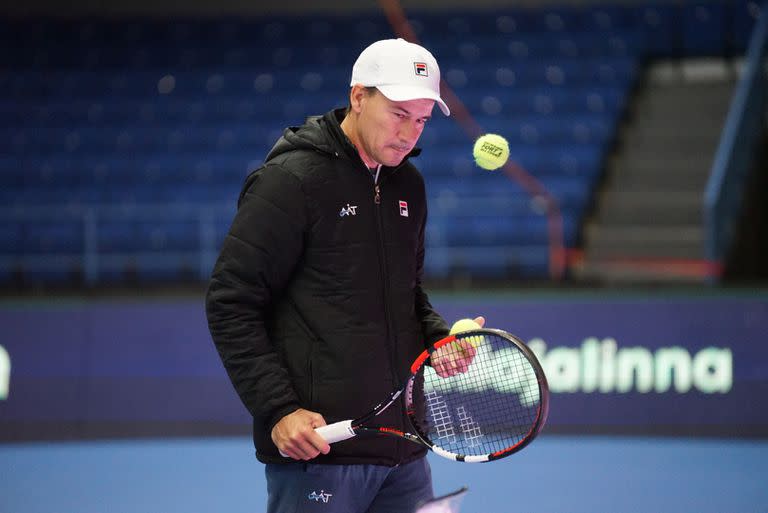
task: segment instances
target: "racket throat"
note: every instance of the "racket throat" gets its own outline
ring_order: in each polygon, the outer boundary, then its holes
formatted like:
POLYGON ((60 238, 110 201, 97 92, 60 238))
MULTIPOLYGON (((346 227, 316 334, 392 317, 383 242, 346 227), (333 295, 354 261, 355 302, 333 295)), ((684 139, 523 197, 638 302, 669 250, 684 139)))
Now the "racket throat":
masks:
POLYGON ((405 439, 411 442, 414 442, 426 447, 429 446, 420 437, 414 434, 390 427, 365 427, 361 426, 354 429, 358 434, 362 433, 376 435, 382 435, 394 437, 401 439, 405 439))

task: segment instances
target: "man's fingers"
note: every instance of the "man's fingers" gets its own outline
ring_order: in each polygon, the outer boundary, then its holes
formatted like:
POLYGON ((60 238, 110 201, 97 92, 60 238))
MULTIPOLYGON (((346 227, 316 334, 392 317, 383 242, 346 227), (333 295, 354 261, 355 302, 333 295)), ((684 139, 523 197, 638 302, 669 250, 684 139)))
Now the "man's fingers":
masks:
POLYGON ((449 377, 448 370, 447 370, 445 365, 444 360, 440 359, 442 360, 437 361, 434 366, 434 369, 438 375, 439 376, 443 378, 449 377))
POLYGON ((311 424, 313 428, 316 428, 321 427, 326 425, 325 418, 324 420, 323 416, 318 413, 313 412, 311 416, 310 417, 311 424))
POLYGON ((296 460, 308 460, 313 458, 318 455, 318 451, 314 451, 314 455, 308 444, 301 444, 297 442, 297 443, 291 446, 281 450, 284 453, 290 457, 296 460))
POLYGON ((322 452, 326 455, 330 448, 326 442, 313 430, 298 433, 294 436, 290 437, 286 443, 282 451, 295 459, 307 460, 315 458, 322 452))
POLYGON ((433 367, 436 373, 441 377, 445 378, 454 376, 459 373, 466 373, 477 352, 476 348, 467 340, 457 340, 451 344, 444 346, 437 351, 433 357, 433 367))
POLYGON ((306 460, 314 458, 321 453, 326 454, 330 451, 330 446, 323 437, 316 432, 315 428, 326 425, 324 418, 318 414, 311 417, 311 424, 304 427, 290 437, 290 441, 296 453, 301 456, 300 458, 306 460))
MULTIPOLYGON (((314 450, 318 451, 319 453, 326 454, 330 451, 330 446, 322 436, 318 434, 314 429, 307 435, 307 440, 314 450)), ((325 425, 325 422, 322 423, 325 425)))
POLYGON ((460 373, 464 373, 468 371, 469 367, 477 352, 476 348, 472 344, 469 340, 463 339, 455 342, 453 348, 454 350, 447 353, 443 359, 446 363, 445 367, 450 376, 460 373))
POLYGON ((433 362, 433 368, 437 375, 441 377, 446 377, 444 373, 443 367, 441 362, 437 361, 433 362))
POLYGON ((307 438, 301 438, 295 441, 296 445, 296 450, 300 455, 300 459, 309 460, 315 458, 320 452, 307 438))
POLYGON ((456 342, 458 343, 457 351, 454 353, 461 358, 472 357, 476 354, 476 349, 471 340, 467 339, 463 339, 456 342))
POLYGON ((444 357, 440 362, 437 369, 438 375, 444 378, 451 377, 455 375, 458 371, 456 363, 453 359, 449 357, 444 357))
POLYGON ((324 418, 318 413, 303 409, 299 409, 280 420, 273 429, 272 434, 273 441, 280 451, 293 459, 302 460, 309 460, 321 453, 327 454, 331 448, 323 438, 317 434, 314 428, 327 425, 324 418))

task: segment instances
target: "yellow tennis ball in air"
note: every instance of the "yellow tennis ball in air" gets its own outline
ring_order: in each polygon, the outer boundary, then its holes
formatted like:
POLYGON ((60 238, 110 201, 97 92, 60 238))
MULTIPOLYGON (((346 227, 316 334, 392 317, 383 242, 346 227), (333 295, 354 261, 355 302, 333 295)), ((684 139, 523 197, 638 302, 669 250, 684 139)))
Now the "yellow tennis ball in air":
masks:
POLYGON ((486 134, 479 137, 476 141, 473 148, 473 156, 477 165, 482 168, 488 170, 494 170, 503 166, 509 158, 509 146, 507 141, 501 136, 497 134, 486 134))

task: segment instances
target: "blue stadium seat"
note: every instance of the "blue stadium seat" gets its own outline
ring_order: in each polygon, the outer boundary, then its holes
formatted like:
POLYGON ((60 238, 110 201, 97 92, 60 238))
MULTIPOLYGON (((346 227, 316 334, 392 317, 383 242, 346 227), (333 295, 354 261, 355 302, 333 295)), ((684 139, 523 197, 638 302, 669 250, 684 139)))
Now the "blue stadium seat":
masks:
POLYGON ((447 278, 453 276, 467 274, 479 278, 490 278, 503 279, 512 277, 519 278, 540 278, 548 275, 548 267, 549 249, 547 245, 519 247, 474 248, 470 247, 454 248, 436 247, 427 249, 425 260, 425 271, 430 276, 437 278, 447 278))
POLYGON ((135 224, 135 231, 134 250, 143 251, 172 251, 195 250, 200 248, 200 229, 197 220, 183 221, 152 220, 154 221, 142 221, 135 224))
POLYGON ((0 154, 0 183, 5 186, 15 186, 23 184, 25 180, 26 170, 28 159, 18 155, 0 154))
POLYGON ((62 253, 66 254, 77 253, 82 253, 84 249, 84 223, 76 221, 60 221, 50 222, 33 222, 25 223, 22 250, 26 254, 36 254, 40 253, 51 254, 62 253))
POLYGON ((438 225, 443 221, 439 220, 450 216, 467 215, 477 213, 482 215, 503 217, 512 216, 517 217, 538 214, 535 204, 530 198, 519 195, 507 195, 501 194, 493 196, 482 196, 476 195, 471 191, 464 191, 460 194, 456 192, 447 192, 443 190, 440 194, 432 195, 428 198, 430 217, 438 220, 438 225))
POLYGON ((142 283, 155 283, 187 281, 193 280, 198 276, 197 269, 199 264, 195 255, 187 253, 179 255, 174 254, 168 255, 142 255, 136 258, 135 266, 136 280, 142 283))
POLYGON ((566 32, 583 31, 583 23, 582 8, 574 7, 562 6, 564 7, 545 7, 531 11, 530 20, 530 29, 536 32, 544 34, 558 34, 566 32))
POLYGON ((137 235, 137 229, 134 223, 129 221, 111 220, 100 221, 97 226, 97 243, 99 251, 107 254, 111 253, 135 250, 137 235))
POLYGON ((623 5, 602 4, 587 6, 580 12, 582 16, 582 30, 589 32, 594 32, 601 33, 630 28, 634 25, 629 10, 623 5))
POLYGON ((619 85, 626 84, 634 78, 637 72, 637 66, 633 58, 602 58, 576 61, 565 59, 554 59, 544 62, 538 60, 511 62, 496 62, 491 65, 473 65, 445 66, 444 77, 448 84, 460 93, 466 89, 488 89, 490 84, 503 87, 519 87, 548 86, 553 87, 578 86, 583 84, 600 85, 619 85))
POLYGON ((686 3, 683 7, 683 50, 685 55, 722 55, 725 50, 726 38, 726 26, 725 3, 717 1, 698 1, 691 3, 686 3))
POLYGON ((23 254, 23 240, 24 232, 20 223, 4 220, 0 225, 0 253, 5 254, 14 255, 23 254))
MULTIPOLYGON (((4 205, 97 208, 97 237, 101 260, 100 279, 107 281, 181 279, 201 269, 199 212, 148 220, 140 214, 147 204, 180 206, 234 205, 247 172, 259 165, 286 125, 298 125, 308 116, 346 105, 350 64, 367 43, 393 34, 384 15, 352 14, 203 19, 23 19, 1 24, 0 40, 15 49, 0 56, 0 198, 4 205)), ((641 62, 650 56, 706 55, 743 47, 754 20, 746 0, 728 4, 702 0, 686 6, 657 2, 629 6, 612 4, 476 11, 410 12, 409 16, 419 37, 440 59, 443 75, 484 131, 499 132, 511 142, 511 161, 533 176, 557 200, 564 217, 567 242, 573 244, 641 62)), ((544 202, 502 172, 481 172, 471 160, 471 139, 454 121, 435 114, 421 141, 425 153, 416 160, 426 179, 431 201, 427 274, 471 273, 483 276, 546 276, 549 270, 544 202), (451 223, 463 230, 444 230, 451 223)), ((34 237, 11 227, 0 231, 0 247, 16 244, 39 255, 83 249, 85 230, 61 218, 35 224, 34 237)), ((69 261, 46 274, 39 261, 23 269, 41 280, 64 280, 78 271, 69 261)), ((217 219, 211 236, 218 247, 230 224, 228 219, 217 219)))
MULTIPOLYGON (((431 224, 428 233, 428 241, 433 245, 449 246, 453 247, 468 246, 474 247, 483 246, 545 245, 549 243, 548 218, 544 213, 531 212, 518 215, 492 215, 488 210, 476 212, 465 212, 442 217, 431 224)), ((573 244, 576 239, 579 221, 576 215, 566 211, 563 216, 563 230, 567 244, 573 244)))
POLYGON ((729 39, 728 44, 731 51, 737 53, 743 53, 747 48, 751 34, 757 18, 760 12, 760 6, 753 0, 737 0, 730 13, 732 17, 730 26, 726 27, 729 39))
POLYGON ((439 235, 433 233, 431 240, 437 238, 443 246, 470 246, 474 247, 487 246, 538 244, 547 244, 547 233, 545 225, 540 228, 528 222, 529 217, 499 217, 476 214, 472 216, 452 216, 441 220, 442 222, 433 228, 433 232, 442 231, 439 235), (443 230, 438 229, 442 225, 443 230))
POLYGON ((649 56, 680 56, 680 50, 677 43, 677 33, 681 25, 681 21, 677 4, 656 2, 647 4, 639 4, 634 12, 635 24, 643 31, 645 38, 645 47, 649 56))
POLYGON ((18 269, 23 273, 23 282, 26 284, 48 286, 63 286, 71 284, 78 284, 82 283, 82 270, 80 265, 73 261, 68 262, 53 258, 46 259, 46 263, 42 264, 38 262, 34 265, 23 260, 18 269))

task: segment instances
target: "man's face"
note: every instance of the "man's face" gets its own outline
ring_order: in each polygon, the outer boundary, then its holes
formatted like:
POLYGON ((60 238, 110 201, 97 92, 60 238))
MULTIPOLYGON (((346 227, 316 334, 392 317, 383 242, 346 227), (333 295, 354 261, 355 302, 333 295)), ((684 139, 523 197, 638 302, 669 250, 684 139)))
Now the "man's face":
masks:
POLYGON ((358 151, 366 164, 370 167, 380 164, 387 166, 395 166, 401 163, 416 144, 432 111, 435 101, 430 99, 420 99, 398 102, 390 100, 377 90, 373 92, 363 92, 360 98, 358 125, 359 146, 358 151))

